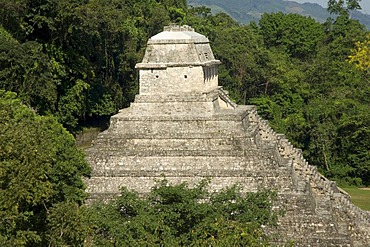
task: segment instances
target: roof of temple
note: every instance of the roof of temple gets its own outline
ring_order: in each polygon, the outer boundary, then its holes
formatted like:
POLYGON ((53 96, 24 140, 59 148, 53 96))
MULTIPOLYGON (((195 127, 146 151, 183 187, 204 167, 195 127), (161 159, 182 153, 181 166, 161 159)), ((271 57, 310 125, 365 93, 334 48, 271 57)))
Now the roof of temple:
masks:
POLYGON ((193 66, 209 66, 217 64, 220 64, 220 61, 215 59, 207 37, 194 31, 194 29, 189 26, 182 26, 172 25, 164 28, 164 31, 150 38, 147 44, 148 45, 142 62, 136 65, 136 68, 142 69, 174 67, 193 66))
POLYGON ((181 26, 171 25, 173 26, 168 26, 164 27, 164 31, 154 36, 149 39, 148 44, 155 44, 166 43, 170 44, 181 43, 209 43, 209 41, 207 37, 194 31, 194 29, 189 26, 181 26))

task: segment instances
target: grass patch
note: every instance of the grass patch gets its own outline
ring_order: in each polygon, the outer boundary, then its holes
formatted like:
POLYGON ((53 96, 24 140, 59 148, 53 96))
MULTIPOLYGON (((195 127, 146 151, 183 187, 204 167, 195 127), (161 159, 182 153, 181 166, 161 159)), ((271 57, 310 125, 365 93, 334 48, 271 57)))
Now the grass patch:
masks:
POLYGON ((343 188, 351 197, 351 199, 353 203, 354 204, 360 208, 364 210, 370 211, 370 189, 356 188, 343 188))
POLYGON ((80 149, 85 149, 91 146, 93 140, 95 140, 97 136, 101 131, 100 129, 95 127, 90 127, 92 128, 85 128, 77 133, 78 134, 75 134, 76 143, 77 147, 82 148, 80 149))

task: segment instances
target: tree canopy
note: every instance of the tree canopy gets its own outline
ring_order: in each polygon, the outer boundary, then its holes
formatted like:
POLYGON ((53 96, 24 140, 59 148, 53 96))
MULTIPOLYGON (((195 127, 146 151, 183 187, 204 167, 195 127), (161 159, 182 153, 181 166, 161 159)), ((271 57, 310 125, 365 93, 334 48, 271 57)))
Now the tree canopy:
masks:
POLYGON ((91 241, 95 246, 222 246, 256 246, 267 245, 269 238, 264 232, 262 226, 273 226, 276 222, 278 212, 271 211, 272 203, 277 194, 267 191, 262 191, 255 193, 241 193, 237 185, 212 194, 207 191, 207 182, 203 181, 191 189, 186 183, 175 185, 170 184, 165 180, 157 182, 147 197, 141 199, 137 193, 123 188, 119 197, 107 204, 94 204, 91 220, 94 230, 91 241))
POLYGON ((187 10, 186 0, 168 1, 144 0, 146 1, 46 0, 34 1, 22 0, 11 2, 7 0, 0 0, 0 69, 1 89, 17 92, 23 100, 41 114, 53 114, 70 130, 75 129, 78 125, 92 118, 111 115, 131 102, 137 89, 137 73, 134 68, 135 64, 140 60, 143 54, 143 48, 148 38, 162 30, 163 26, 171 22, 184 22, 187 10))
POLYGON ((31 109, 21 103, 14 93, 0 90, 0 217, 0 246, 44 246, 49 240, 49 226, 56 222, 50 218, 52 212, 58 209, 58 204, 67 202, 77 206, 82 204, 87 196, 84 191, 85 187, 81 177, 89 175, 90 169, 81 151, 77 149, 73 136, 65 130, 55 118, 50 116, 39 116, 31 109))
POLYGON ((329 13, 333 13, 338 14, 342 13, 347 12, 350 10, 356 10, 361 9, 361 8, 360 4, 361 0, 328 0, 328 9, 329 13))
POLYGON ((355 64, 356 68, 363 72, 365 77, 369 80, 370 72, 370 34, 367 34, 366 39, 363 41, 357 41, 355 44, 355 48, 353 48, 350 56, 349 57, 349 61, 350 63, 355 64))

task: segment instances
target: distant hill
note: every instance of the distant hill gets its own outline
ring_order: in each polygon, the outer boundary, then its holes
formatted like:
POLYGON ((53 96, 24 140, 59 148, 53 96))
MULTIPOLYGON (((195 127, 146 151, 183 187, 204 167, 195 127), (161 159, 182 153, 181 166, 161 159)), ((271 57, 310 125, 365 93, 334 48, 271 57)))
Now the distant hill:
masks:
MULTIPOLYGON (((197 6, 206 6, 212 9, 213 13, 222 12, 226 12, 236 20, 243 24, 253 21, 258 22, 263 13, 279 12, 288 13, 297 13, 306 16, 310 16, 319 22, 323 22, 330 16, 325 8, 318 4, 314 3, 298 3, 293 1, 273 0, 188 0, 188 5, 197 6)), ((353 19, 359 20, 363 24, 370 30, 370 16, 362 13, 358 11, 354 11, 351 15, 353 19)))
MULTIPOLYGON (((362 9, 360 10, 361 12, 366 14, 370 14, 370 1, 366 0, 360 0, 360 5, 362 9)), ((328 0, 291 0, 289 1, 294 1, 300 3, 310 2, 311 3, 317 3, 324 7, 327 7, 328 3, 328 0)))

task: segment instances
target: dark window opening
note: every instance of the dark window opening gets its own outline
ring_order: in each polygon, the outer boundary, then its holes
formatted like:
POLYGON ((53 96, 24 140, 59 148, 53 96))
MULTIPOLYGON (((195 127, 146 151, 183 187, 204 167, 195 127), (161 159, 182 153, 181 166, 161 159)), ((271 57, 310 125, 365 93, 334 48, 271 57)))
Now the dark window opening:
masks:
POLYGON ((156 75, 156 78, 159 78, 159 75, 156 75))
POLYGON ((187 77, 187 75, 184 75, 185 80, 187 77))

